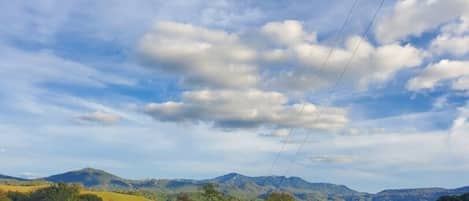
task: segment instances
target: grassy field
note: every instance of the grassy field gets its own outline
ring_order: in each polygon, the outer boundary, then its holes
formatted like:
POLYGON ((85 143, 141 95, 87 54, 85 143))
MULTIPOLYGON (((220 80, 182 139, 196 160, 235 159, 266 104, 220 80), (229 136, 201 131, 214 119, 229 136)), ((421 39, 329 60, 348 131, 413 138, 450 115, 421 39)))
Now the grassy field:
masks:
POLYGON ((131 195, 124 194, 112 192, 104 192, 86 191, 81 192, 84 193, 94 194, 102 198, 103 200, 104 201, 150 201, 150 200, 143 197, 131 195))
MULTIPOLYGON (((100 197, 105 201, 150 201, 150 200, 143 197, 137 196, 118 193, 112 192, 107 192, 87 191, 83 191, 80 193, 85 194, 85 193, 94 194, 100 197)), ((11 191, 21 192, 23 193, 27 192, 31 192, 41 188, 47 187, 48 185, 27 186, 4 185, 0 185, 0 190, 2 190, 6 192, 11 191)))
POLYGON ((6 192, 10 191, 17 192, 23 192, 21 193, 31 192, 41 188, 47 187, 49 185, 42 185, 26 186, 8 185, 0 184, 0 190, 2 190, 6 192))

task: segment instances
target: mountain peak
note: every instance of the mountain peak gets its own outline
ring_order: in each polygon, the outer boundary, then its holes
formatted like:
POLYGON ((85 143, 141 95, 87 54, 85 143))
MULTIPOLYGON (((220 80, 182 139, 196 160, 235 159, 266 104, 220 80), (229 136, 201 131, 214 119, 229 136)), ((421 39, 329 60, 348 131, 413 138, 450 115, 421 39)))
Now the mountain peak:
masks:
POLYGON ((243 179, 248 178, 247 176, 239 174, 240 173, 231 172, 233 173, 230 173, 217 177, 211 180, 213 180, 214 181, 223 183, 240 179, 243 179))
POLYGON ((84 168, 80 170, 74 171, 75 172, 79 172, 94 173, 100 173, 111 174, 103 170, 93 168, 87 167, 88 168, 84 168))
POLYGON ((84 169, 73 171, 55 175, 45 178, 45 180, 55 182, 77 183, 81 183, 86 186, 89 187, 102 185, 107 186, 129 186, 126 180, 112 174, 99 169, 89 168, 84 168, 84 169))
POLYGON ((237 177, 241 177, 239 176, 246 177, 243 175, 235 172, 231 172, 231 173, 226 174, 220 177, 231 177, 229 178, 237 177))

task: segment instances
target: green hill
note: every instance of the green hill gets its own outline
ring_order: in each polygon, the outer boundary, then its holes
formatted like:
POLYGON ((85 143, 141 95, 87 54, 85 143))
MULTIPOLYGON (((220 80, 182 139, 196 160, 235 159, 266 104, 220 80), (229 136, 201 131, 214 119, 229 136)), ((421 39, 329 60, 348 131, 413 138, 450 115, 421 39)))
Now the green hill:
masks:
MULTIPOLYGON (((454 195, 463 194, 469 192, 469 187, 465 187, 456 189, 432 188, 407 189, 387 190, 374 194, 358 192, 343 185, 339 185, 327 183, 314 183, 306 181, 298 177, 270 176, 253 177, 232 173, 210 179, 201 180, 179 179, 158 179, 136 180, 125 179, 98 169, 86 168, 85 169, 63 173, 40 179, 40 181, 73 183, 82 183, 86 188, 111 191, 139 191, 156 196, 165 197, 170 201, 178 192, 184 192, 191 193, 195 195, 199 193, 201 186, 207 183, 212 183, 217 185, 219 190, 228 195, 251 200, 259 198, 263 198, 268 194, 275 191, 287 191, 291 193, 299 200, 342 200, 346 201, 357 200, 382 201, 435 201, 440 197, 446 195, 454 195)), ((2 176, 0 178, 13 179, 21 179, 7 176, 2 176)))
POLYGON ((72 171, 44 178, 43 180, 54 182, 76 183, 80 183, 87 187, 99 187, 108 188, 112 187, 125 188, 130 188, 133 186, 124 179, 114 175, 101 170, 89 168, 86 168, 81 170, 76 171, 72 171))

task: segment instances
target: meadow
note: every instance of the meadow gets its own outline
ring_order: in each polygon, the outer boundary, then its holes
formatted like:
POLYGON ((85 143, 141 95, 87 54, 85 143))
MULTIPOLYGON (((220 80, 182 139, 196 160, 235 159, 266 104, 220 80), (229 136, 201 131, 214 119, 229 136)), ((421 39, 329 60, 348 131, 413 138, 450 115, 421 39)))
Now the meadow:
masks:
MULTIPOLYGON (((131 195, 113 192, 96 191, 92 191, 84 189, 79 193, 84 194, 94 194, 103 199, 103 201, 150 201, 150 200, 140 196, 131 195)), ((35 191, 42 188, 48 187, 49 185, 42 184, 40 185, 14 185, 0 184, 0 190, 6 192, 16 192, 27 193, 35 191)))

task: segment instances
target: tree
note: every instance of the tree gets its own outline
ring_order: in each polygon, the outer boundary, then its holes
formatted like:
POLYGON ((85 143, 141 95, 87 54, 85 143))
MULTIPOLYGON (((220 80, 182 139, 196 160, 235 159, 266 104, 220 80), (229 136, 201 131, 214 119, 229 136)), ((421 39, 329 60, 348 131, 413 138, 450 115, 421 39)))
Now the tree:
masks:
POLYGON ((437 201, 469 201, 469 193, 465 193, 465 194, 458 196, 457 195, 451 196, 444 196, 440 197, 437 201))
POLYGON ((459 197, 455 196, 444 196, 440 197, 437 201, 462 201, 459 197))
POLYGON ((179 193, 176 198, 176 201, 193 201, 189 196, 187 193, 179 193))
POLYGON ((202 195, 205 199, 205 201, 225 201, 224 195, 216 189, 217 187, 216 185, 211 183, 206 183, 208 184, 203 185, 202 190, 203 190, 202 195))
POLYGON ((40 189, 36 191, 31 194, 31 200, 34 201, 80 201, 79 196, 80 189, 79 186, 75 185, 69 185, 61 183, 54 185, 46 188, 40 189))
POLYGON ((283 192, 272 192, 274 193, 270 193, 266 198, 265 201, 295 201, 295 199, 291 194, 283 192))
POLYGON ((8 198, 12 200, 13 201, 30 201, 30 194, 28 193, 29 194, 18 192, 11 192, 11 191, 7 193, 8 198))
POLYGON ((97 196, 98 195, 90 194, 83 194, 79 196, 79 200, 82 201, 103 201, 103 199, 102 198, 97 196))
POLYGON ((469 201, 469 193, 466 193, 460 196, 461 200, 465 201, 469 201))

